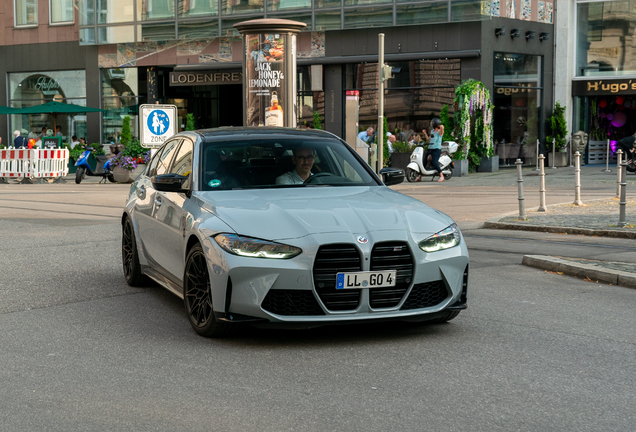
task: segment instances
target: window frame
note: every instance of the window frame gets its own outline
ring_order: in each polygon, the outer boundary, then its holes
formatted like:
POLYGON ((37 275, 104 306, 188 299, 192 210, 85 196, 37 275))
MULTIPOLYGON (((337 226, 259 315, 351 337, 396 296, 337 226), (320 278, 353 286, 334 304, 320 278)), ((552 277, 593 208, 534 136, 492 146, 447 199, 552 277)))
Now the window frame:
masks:
POLYGON ((73 1, 71 0, 71 14, 72 18, 71 21, 67 21, 53 22, 53 2, 56 0, 49 0, 49 25, 52 26, 59 26, 74 25, 75 21, 75 13, 73 5, 73 1))
MULTIPOLYGON (((39 24, 38 19, 39 19, 38 14, 38 0, 31 0, 35 2, 35 22, 31 23, 23 24, 18 24, 18 9, 17 4, 19 0, 13 0, 14 16, 14 28, 20 29, 27 28, 31 28, 38 27, 39 24)), ((25 6, 28 0, 21 0, 25 6)))

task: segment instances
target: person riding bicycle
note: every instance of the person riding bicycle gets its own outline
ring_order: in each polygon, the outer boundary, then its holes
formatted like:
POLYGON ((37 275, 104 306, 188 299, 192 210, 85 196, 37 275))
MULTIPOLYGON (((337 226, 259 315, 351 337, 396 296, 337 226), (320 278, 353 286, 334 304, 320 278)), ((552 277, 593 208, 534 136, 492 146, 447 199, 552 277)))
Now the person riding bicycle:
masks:
MULTIPOLYGON (((430 137, 425 129, 422 130, 423 136, 426 141, 429 141, 429 145, 424 157, 424 164, 428 160, 428 156, 430 153, 432 160, 432 164, 434 168, 438 173, 440 178, 439 178, 438 182, 444 181, 444 176, 438 162, 441 155, 442 138, 444 134, 444 127, 439 118, 434 118, 431 122, 432 131, 430 137)), ((417 180, 417 181, 421 181, 421 174, 417 180)))

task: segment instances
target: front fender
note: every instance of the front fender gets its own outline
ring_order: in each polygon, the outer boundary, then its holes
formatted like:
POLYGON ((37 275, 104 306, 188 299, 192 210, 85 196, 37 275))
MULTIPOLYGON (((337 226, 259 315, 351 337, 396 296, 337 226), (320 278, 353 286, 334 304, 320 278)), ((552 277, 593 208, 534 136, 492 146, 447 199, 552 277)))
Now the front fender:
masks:
POLYGON ((407 165, 407 169, 411 169, 419 173, 420 173, 420 170, 418 164, 415 162, 411 162, 407 165))

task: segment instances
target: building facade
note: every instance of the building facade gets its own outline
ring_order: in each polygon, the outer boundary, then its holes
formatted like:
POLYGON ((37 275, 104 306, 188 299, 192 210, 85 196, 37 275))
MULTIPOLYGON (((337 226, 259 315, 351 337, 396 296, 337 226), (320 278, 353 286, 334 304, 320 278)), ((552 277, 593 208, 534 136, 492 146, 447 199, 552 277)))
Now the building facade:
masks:
MULTIPOLYGON (((7 31, 0 37, 0 76, 6 79, 6 86, 0 86, 0 101, 9 106, 24 107, 56 100, 105 109, 106 113, 56 118, 66 135, 87 136, 89 142, 117 142, 124 115, 132 116, 135 136, 139 104, 164 103, 177 105, 180 126, 185 127, 185 114, 193 113, 197 128, 242 124, 242 41, 233 24, 256 18, 286 18, 308 24, 298 37, 297 56, 297 123, 312 124, 314 112, 318 112, 325 129, 344 137, 346 128, 377 127, 377 73, 378 33, 385 33, 385 62, 402 70, 388 82, 385 98, 385 112, 390 130, 419 131, 448 104, 453 114, 454 87, 469 77, 483 82, 494 96, 494 139, 499 144, 503 163, 520 156, 530 158, 535 154, 536 140, 545 136, 545 121, 553 107, 554 2, 533 0, 482 1, 466 0, 416 1, 383 0, 75 0, 1 0, 6 4, 0 17, 7 31), (345 115, 346 91, 359 93, 359 125, 345 115)), ((14 115, 0 117, 0 129, 5 137, 15 128, 30 132, 52 124, 51 117, 14 115)))
POLYGON ((589 135, 589 146, 585 156, 588 161, 593 161, 595 147, 602 156, 608 139, 613 152, 617 141, 636 132, 636 0, 595 1, 581 0, 565 0, 559 3, 560 12, 556 18, 557 36, 556 56, 567 60, 561 67, 555 70, 555 98, 568 107, 566 118, 571 132, 583 131, 589 135))

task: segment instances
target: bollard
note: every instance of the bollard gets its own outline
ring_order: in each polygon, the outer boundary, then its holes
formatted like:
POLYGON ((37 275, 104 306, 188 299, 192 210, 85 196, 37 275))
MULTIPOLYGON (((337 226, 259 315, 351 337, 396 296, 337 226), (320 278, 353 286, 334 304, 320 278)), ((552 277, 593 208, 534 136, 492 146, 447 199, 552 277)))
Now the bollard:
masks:
POLYGON ((620 195, 621 172, 622 158, 622 150, 618 149, 616 153, 617 157, 617 184, 616 197, 618 198, 620 195))
POLYGON ((619 221, 617 225, 619 227, 626 227, 626 171, 627 163, 623 162, 620 169, 621 175, 621 181, 620 185, 621 189, 620 194, 620 199, 619 203, 620 207, 619 214, 619 221))
POLYGON ((607 139, 606 159, 606 166, 605 170, 601 170, 604 172, 611 172, 611 170, 609 168, 610 147, 610 141, 611 140, 607 139))
POLYGON ((575 199, 573 204, 579 206, 583 204, 580 198, 580 174, 581 170, 580 165, 580 160, 581 154, 577 151, 575 155, 575 199))
POLYGON ((555 140, 553 138, 552 145, 552 159, 550 164, 550 168, 552 169, 556 169, 555 162, 555 152, 556 148, 555 144, 555 140))
POLYGON ((538 139, 537 138, 536 156, 536 167, 535 171, 539 171, 539 158, 540 140, 538 139))
POLYGON ((515 163, 517 166, 517 175, 518 189, 519 211, 519 217, 525 219, 526 217, 524 203, 523 190, 522 167, 523 163, 521 159, 517 159, 515 163))
POLYGON ((540 212, 548 212, 545 204, 545 176, 544 163, 545 157, 542 153, 539 157, 540 177, 540 204, 538 210, 540 212))

